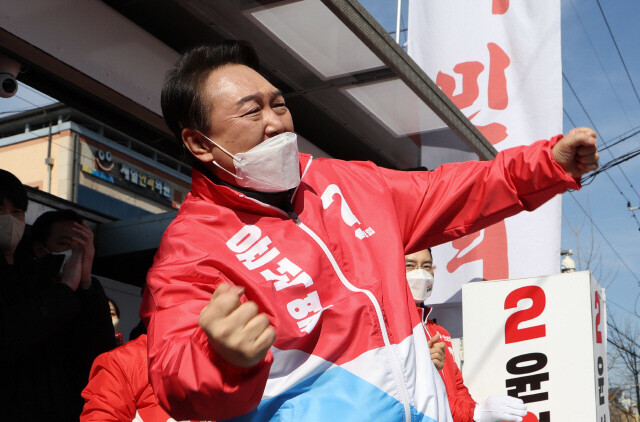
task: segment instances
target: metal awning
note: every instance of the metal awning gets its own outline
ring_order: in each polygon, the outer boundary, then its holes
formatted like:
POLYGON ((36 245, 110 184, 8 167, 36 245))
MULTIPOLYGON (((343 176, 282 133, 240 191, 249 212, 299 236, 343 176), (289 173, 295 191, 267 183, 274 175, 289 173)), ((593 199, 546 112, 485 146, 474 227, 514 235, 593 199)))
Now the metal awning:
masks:
POLYGON ((27 65, 29 70, 20 76, 26 83, 172 156, 178 156, 180 149, 163 122, 159 108, 160 85, 164 74, 181 51, 196 44, 223 39, 246 39, 254 45, 260 57, 265 75, 284 92, 293 115, 297 133, 336 158, 371 160, 382 166, 400 168, 415 167, 418 163, 419 149, 444 128, 456 134, 445 138, 452 147, 475 152, 480 159, 490 159, 497 153, 492 146, 378 23, 356 0, 233 0, 138 0, 133 2, 125 0, 26 0, 7 10, 5 22, 0 30, 0 51, 27 65), (50 18, 53 9, 63 14, 57 21, 50 18))
POLYGON ((491 159, 497 151, 366 10, 357 0, 330 0, 272 1, 240 0, 232 1, 180 0, 170 1, 142 0, 134 2, 103 0, 108 4, 167 44, 179 51, 195 44, 217 39, 246 39, 256 48, 265 74, 283 91, 293 114, 296 131, 333 156, 350 159, 368 159, 388 167, 405 168, 418 166, 419 140, 426 134, 448 128, 462 141, 453 146, 476 152, 480 159, 491 159))

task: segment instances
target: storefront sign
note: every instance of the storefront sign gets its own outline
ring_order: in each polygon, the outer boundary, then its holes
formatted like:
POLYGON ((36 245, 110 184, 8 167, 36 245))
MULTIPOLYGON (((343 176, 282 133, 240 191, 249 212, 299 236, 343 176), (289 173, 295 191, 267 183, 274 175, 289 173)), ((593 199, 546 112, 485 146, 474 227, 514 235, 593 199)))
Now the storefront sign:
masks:
POLYGON ((86 165, 82 165, 82 171, 93 176, 122 187, 133 192, 164 204, 172 206, 172 185, 168 182, 125 162, 114 159, 110 151, 92 148, 95 158, 95 164, 93 168, 86 165))

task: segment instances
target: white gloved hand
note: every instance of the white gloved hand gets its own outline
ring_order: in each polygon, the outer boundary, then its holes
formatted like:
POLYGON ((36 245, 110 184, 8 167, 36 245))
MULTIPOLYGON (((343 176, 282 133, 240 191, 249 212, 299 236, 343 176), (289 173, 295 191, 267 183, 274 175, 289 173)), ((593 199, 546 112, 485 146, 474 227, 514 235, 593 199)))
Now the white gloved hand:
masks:
POLYGON ((485 400, 482 404, 477 404, 475 408, 473 418, 475 422, 521 422, 527 413, 526 406, 521 399, 509 396, 491 396, 485 400))

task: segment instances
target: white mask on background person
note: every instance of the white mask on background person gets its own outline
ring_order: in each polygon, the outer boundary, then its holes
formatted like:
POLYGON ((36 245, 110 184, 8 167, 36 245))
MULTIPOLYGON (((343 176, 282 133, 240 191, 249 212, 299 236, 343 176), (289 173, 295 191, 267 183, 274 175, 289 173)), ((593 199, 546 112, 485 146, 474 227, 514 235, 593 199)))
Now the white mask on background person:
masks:
POLYGON ((242 153, 232 154, 205 135, 198 132, 232 158, 236 174, 229 172, 214 160, 212 163, 224 171, 235 177, 239 186, 262 192, 281 192, 289 190, 298 186, 300 182, 299 160, 296 133, 286 132, 265 140, 248 151, 242 153))
POLYGON ((406 277, 415 302, 419 303, 423 303, 431 294, 434 282, 434 277, 427 271, 423 269, 416 269, 406 273, 406 277))
POLYGON ((72 250, 71 249, 61 252, 51 252, 51 255, 56 256, 60 256, 60 255, 64 256, 59 272, 62 273, 64 266, 69 260, 70 259, 72 254, 72 250))
POLYGON ((2 214, 0 217, 0 251, 5 252, 14 252, 24 233, 25 223, 19 220, 11 214, 2 214))

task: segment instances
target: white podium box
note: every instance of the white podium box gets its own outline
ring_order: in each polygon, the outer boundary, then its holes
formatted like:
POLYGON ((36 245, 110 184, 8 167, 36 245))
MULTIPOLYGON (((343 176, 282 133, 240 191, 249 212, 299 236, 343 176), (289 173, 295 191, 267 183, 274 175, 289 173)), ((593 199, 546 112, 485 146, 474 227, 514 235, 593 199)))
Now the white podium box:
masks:
POLYGON ((464 285, 462 293, 463 306, 464 357, 463 374, 466 384, 475 400, 481 402, 491 395, 510 395, 524 400, 529 412, 524 422, 579 421, 609 421, 608 400, 606 312, 605 293, 590 273, 586 271, 522 279, 476 282, 464 285))

